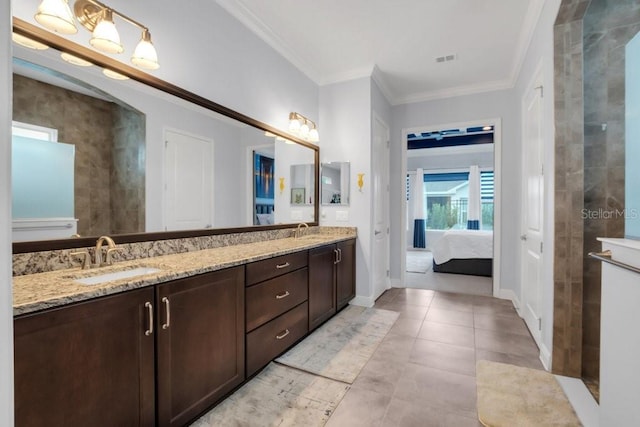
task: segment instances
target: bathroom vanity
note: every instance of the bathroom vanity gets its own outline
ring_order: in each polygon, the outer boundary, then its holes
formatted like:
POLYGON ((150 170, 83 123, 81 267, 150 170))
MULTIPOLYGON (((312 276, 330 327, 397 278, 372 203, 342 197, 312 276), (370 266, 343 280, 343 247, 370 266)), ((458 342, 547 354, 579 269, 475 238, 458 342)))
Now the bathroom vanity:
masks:
POLYGON ((319 234, 250 243, 124 262, 94 270, 71 269, 14 277, 16 424, 23 426, 48 425, 185 425, 210 408, 347 304, 355 295, 355 233, 341 235, 319 234), (76 282, 86 276, 142 267, 159 269, 149 274, 88 285, 76 282))

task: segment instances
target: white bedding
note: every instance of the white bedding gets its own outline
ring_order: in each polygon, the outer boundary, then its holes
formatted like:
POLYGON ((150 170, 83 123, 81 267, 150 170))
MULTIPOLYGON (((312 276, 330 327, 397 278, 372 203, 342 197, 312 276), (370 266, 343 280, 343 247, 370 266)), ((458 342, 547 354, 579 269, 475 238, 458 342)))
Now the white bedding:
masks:
POLYGON ((453 259, 491 259, 493 256, 493 231, 467 230, 448 230, 432 247, 433 258, 436 264, 441 264, 453 259))

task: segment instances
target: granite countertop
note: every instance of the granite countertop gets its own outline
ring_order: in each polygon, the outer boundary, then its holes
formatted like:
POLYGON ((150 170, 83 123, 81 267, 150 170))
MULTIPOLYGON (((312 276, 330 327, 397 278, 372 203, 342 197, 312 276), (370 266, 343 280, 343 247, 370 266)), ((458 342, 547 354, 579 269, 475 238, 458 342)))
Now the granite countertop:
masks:
POLYGON ((113 265, 87 270, 76 268, 13 277, 13 316, 20 315, 134 289, 150 286, 160 283, 244 264, 350 239, 357 237, 353 234, 311 234, 298 239, 287 238, 235 245, 176 254, 119 262, 113 265), (74 281, 75 279, 112 272, 133 269, 140 267, 158 268, 162 271, 131 278, 120 279, 94 285, 86 285, 74 281))

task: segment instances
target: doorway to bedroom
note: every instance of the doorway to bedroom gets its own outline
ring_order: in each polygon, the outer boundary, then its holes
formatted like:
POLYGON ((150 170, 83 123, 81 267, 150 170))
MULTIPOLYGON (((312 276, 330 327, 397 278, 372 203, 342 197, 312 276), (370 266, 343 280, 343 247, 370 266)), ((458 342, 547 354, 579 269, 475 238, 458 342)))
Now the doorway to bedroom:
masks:
POLYGON ((406 169, 405 246, 405 267, 403 283, 407 287, 480 295, 494 295, 494 225, 496 221, 496 191, 495 148, 499 135, 499 119, 478 122, 411 129, 405 132, 406 150, 406 169))

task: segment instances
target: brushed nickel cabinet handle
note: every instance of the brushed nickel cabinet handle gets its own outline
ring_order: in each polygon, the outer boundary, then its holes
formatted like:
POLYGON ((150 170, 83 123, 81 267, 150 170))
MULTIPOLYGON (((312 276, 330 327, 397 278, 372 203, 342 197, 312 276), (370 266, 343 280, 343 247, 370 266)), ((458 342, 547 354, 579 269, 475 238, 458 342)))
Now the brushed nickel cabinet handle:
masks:
POLYGON ((284 292, 286 293, 280 294, 275 296, 276 299, 281 299, 289 296, 290 294, 288 290, 286 291, 284 292))
POLYGON ((290 263, 288 262, 283 263, 285 264, 280 264, 276 265, 277 270, 278 269, 282 269, 290 266, 290 263))
POLYGON ((335 258, 334 263, 335 264, 339 263, 340 259, 339 261, 339 254, 337 249, 334 249, 335 258))
POLYGON ((338 259, 338 262, 342 262, 342 252, 340 248, 337 249, 339 257, 338 259))
POLYGON ((168 329, 170 325, 170 303, 168 298, 167 297, 163 297, 161 301, 165 304, 166 322, 162 325, 162 329, 168 329))
POLYGON ((145 307, 147 308, 148 312, 149 323, 149 327, 145 332, 145 336, 150 336, 153 332, 153 305, 149 302, 145 302, 145 307))
POLYGON ((284 338, 288 335, 289 335, 290 331, 287 329, 285 329, 285 331, 279 335, 276 336, 276 339, 280 340, 284 338))

